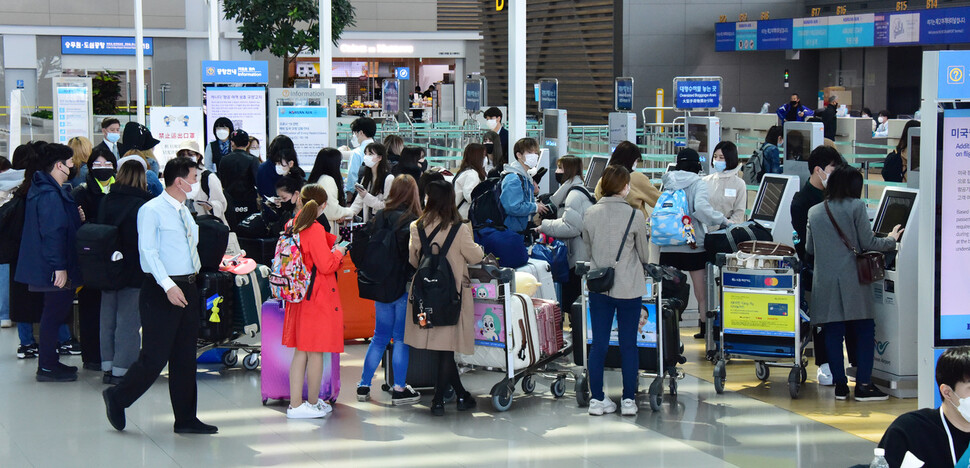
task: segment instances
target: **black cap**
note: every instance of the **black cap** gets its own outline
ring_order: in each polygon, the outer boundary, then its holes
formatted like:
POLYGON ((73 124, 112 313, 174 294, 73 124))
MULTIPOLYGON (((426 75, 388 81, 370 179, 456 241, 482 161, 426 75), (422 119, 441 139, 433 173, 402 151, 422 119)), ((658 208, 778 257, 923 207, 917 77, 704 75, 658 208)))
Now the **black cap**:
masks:
POLYGON ((155 139, 147 127, 131 120, 125 125, 122 136, 121 154, 127 153, 127 151, 132 150, 146 151, 155 147, 160 141, 155 139))
POLYGON ((249 142, 249 136, 247 132, 241 129, 237 129, 231 133, 230 137, 230 141, 237 147, 244 147, 248 146, 249 142))
POLYGON ((700 162, 700 157, 696 150, 689 148, 684 148, 677 154, 676 161, 677 163, 684 162, 700 162))

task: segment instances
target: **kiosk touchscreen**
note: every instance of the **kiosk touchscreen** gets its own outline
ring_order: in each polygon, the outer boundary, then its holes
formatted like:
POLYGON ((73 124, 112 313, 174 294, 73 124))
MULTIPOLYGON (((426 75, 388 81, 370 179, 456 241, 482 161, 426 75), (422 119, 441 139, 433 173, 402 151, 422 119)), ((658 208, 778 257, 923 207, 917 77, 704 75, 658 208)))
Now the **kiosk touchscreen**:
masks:
POLYGON ((907 151, 907 186, 911 188, 919 188, 920 155, 920 146, 921 136, 920 127, 911 127, 908 132, 907 151))
POLYGON ((783 173, 789 175, 794 175, 800 178, 800 186, 809 180, 808 159, 813 149, 824 144, 824 128, 821 122, 785 122, 783 127, 784 139, 784 150, 783 173))
POLYGON ((543 111, 541 150, 548 150, 548 157, 540 160, 541 167, 545 167, 549 173, 540 182, 539 187, 540 193, 553 193, 558 189, 559 185, 554 176, 559 158, 568 154, 568 126, 566 110, 556 109, 547 109, 543 111))
POLYGON ((592 192, 598 183, 608 162, 609 158, 605 156, 594 156, 590 161, 586 174, 585 186, 592 192))
POLYGON ((687 146, 697 151, 700 156, 702 167, 702 174, 706 174, 710 173, 710 163, 714 147, 721 141, 720 120, 716 117, 686 117, 686 136, 687 146))
POLYGON ((752 219, 768 229, 772 232, 773 241, 781 244, 793 246, 792 234, 793 230, 791 222, 791 207, 792 199, 799 189, 799 179, 795 176, 789 175, 767 174, 762 178, 752 211, 752 219))
POLYGON ((905 229, 897 244, 896 254, 887 254, 886 275, 884 279, 871 284, 874 305, 876 328, 875 336, 876 344, 872 380, 889 394, 898 398, 915 398, 917 394, 917 335, 913 332, 917 327, 917 317, 916 313, 918 301, 917 280, 918 271, 917 250, 919 239, 918 207, 919 199, 918 191, 910 188, 887 187, 883 193, 873 221, 873 230, 877 236, 887 236, 896 225, 902 225, 905 229))

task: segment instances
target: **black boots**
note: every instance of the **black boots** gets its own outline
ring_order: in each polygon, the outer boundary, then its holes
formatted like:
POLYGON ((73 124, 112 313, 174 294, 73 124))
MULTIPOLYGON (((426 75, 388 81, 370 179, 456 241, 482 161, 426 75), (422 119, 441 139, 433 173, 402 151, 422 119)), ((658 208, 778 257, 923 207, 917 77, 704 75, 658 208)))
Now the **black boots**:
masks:
POLYGON ((693 336, 695 340, 696 339, 702 340, 706 339, 706 322, 703 322, 699 320, 699 325, 700 329, 699 333, 698 333, 693 336))

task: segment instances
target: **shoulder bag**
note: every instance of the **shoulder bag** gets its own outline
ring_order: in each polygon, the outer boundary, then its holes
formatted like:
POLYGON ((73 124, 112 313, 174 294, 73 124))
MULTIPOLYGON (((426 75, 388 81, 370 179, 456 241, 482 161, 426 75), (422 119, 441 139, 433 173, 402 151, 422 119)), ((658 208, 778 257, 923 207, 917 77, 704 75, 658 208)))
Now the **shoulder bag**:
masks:
POLYGON ((856 261, 858 280, 861 285, 868 285, 885 278, 885 258, 883 252, 871 251, 861 253, 852 246, 843 232, 837 223, 830 209, 827 201, 825 201, 825 208, 829 218, 833 224, 842 241, 856 257, 856 261))
POLYGON ((606 293, 613 287, 615 274, 615 268, 619 260, 634 218, 637 210, 632 211, 613 266, 592 270, 587 275, 587 287, 589 291, 599 293, 606 293))

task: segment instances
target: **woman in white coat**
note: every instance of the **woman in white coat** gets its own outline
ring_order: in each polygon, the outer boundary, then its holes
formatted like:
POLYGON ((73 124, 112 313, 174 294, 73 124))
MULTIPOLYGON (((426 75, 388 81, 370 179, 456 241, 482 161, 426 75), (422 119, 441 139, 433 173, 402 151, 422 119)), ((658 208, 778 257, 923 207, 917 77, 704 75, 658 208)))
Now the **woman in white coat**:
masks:
MULTIPOLYGON (((707 185, 710 203, 714 210, 720 212, 726 217, 729 224, 737 224, 745 221, 745 213, 747 206, 747 188, 744 180, 738 176, 739 162, 737 146, 732 142, 722 141, 716 145, 712 157, 712 173, 703 178, 707 185)), ((717 226, 708 226, 708 232, 712 231, 717 226)))
POLYGON ((456 201, 458 210, 463 220, 467 220, 472 201, 472 193, 477 186, 486 178, 486 173, 484 167, 484 162, 486 158, 486 149, 483 144, 473 143, 465 147, 462 161, 454 178, 453 183, 456 195, 456 201))
POLYGON ((363 219, 365 223, 376 213, 385 208, 385 201, 389 194, 394 177, 391 173, 391 168, 386 156, 386 149, 382 144, 372 143, 365 148, 363 164, 367 167, 359 183, 355 188, 357 195, 351 207, 352 212, 354 216, 363 211, 363 219))

